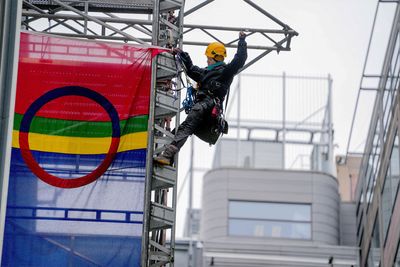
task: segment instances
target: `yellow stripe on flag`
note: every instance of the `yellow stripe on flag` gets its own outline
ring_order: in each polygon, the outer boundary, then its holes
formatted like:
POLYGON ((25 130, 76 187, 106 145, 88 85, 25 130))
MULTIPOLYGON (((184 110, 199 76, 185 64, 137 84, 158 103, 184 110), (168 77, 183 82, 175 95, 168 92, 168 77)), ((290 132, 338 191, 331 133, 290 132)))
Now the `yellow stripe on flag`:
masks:
MULTIPOLYGON (((72 137, 56 136, 33 133, 29 133, 29 143, 30 149, 36 151, 72 154, 105 154, 108 152, 111 141, 111 137, 90 138, 84 137, 72 137)), ((147 132, 138 132, 121 136, 118 152, 147 148, 147 132)), ((13 133, 12 147, 16 148, 20 148, 19 143, 19 131, 14 130, 13 133)))

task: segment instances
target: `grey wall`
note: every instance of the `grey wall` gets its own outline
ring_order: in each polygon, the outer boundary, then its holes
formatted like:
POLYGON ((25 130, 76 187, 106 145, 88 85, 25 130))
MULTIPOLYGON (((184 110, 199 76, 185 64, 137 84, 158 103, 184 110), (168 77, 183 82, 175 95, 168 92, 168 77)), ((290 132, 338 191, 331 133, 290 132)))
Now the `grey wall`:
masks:
MULTIPOLYGON (((359 249, 355 247, 320 245, 314 245, 306 246, 302 245, 278 244, 269 244, 260 240, 258 242, 241 240, 241 242, 230 243, 224 242, 203 242, 193 241, 193 267, 207 267, 211 266, 220 267, 263 267, 270 266, 275 267, 279 266, 290 267, 342 267, 359 266, 358 259, 358 253, 359 249), (331 258, 333 264, 327 264, 331 258)), ((189 241, 177 239, 175 249, 175 267, 184 267, 189 266, 189 241)))
MULTIPOLYGON (((174 254, 174 266, 179 267, 184 267, 189 266, 189 251, 190 241, 186 239, 178 239, 180 240, 176 240, 174 254)), ((193 241, 192 244, 192 266, 195 267, 199 267, 203 266, 202 247, 202 243, 198 241, 193 241)))
MULTIPOLYGON (((206 241, 234 241, 238 237, 228 237, 228 201, 231 199, 238 200, 259 201, 305 203, 310 203, 312 206, 312 240, 289 240, 289 242, 296 243, 310 243, 330 245, 335 245, 339 244, 339 199, 337 180, 333 177, 323 173, 304 171, 291 171, 233 168, 223 168, 210 171, 204 176, 203 189, 201 231, 201 240, 206 241)), ((274 238, 273 242, 281 242, 274 238)), ((273 239, 261 238, 266 241, 273 239)), ((245 238, 239 238, 241 241, 245 238)))
POLYGON ((307 246, 303 245, 279 244, 269 244, 265 242, 237 242, 229 245, 225 242, 204 242, 203 263, 204 267, 212 266, 219 267, 275 267, 279 266, 286 267, 344 267, 359 266, 358 257, 358 253, 359 249, 355 247, 321 245, 311 245, 307 246), (213 261, 213 265, 209 264, 213 261))
POLYGON ((341 245, 350 246, 356 246, 357 241, 356 232, 356 204, 352 202, 342 202, 340 205, 340 243, 341 245))

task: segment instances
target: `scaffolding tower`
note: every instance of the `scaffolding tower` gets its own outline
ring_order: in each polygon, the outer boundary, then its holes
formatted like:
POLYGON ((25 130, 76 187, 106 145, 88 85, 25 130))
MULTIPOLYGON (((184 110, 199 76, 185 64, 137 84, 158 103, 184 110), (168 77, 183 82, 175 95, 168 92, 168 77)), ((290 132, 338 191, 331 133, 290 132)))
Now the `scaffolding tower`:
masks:
MULTIPOLYGON (((265 39, 265 45, 248 45, 248 49, 260 52, 254 57, 240 70, 242 71, 273 51, 290 51, 291 39, 299 34, 297 32, 250 0, 241 0, 260 13, 269 21, 276 25, 276 29, 263 29, 230 27, 203 25, 187 25, 183 23, 184 17, 195 13, 215 0, 206 0, 188 10, 184 10, 185 0, 26 0, 22 0, 21 25, 22 29, 30 31, 41 32, 70 37, 117 41, 171 48, 186 45, 205 46, 209 43, 201 39, 188 41, 184 40, 185 34, 201 31, 216 41, 221 41, 218 35, 223 32, 236 32, 244 30, 250 35, 258 35, 265 39)), ((178 77, 180 70, 175 61, 174 56, 169 53, 165 52, 158 55, 152 64, 152 83, 149 118, 145 198, 142 245, 142 266, 174 266, 175 226, 177 199, 177 159, 173 166, 161 166, 153 165, 153 157, 163 151, 165 145, 171 142, 174 137, 170 130, 171 125, 179 126, 180 102, 180 95, 178 90, 173 90, 181 86, 178 77)), ((222 41, 228 47, 236 48, 238 39, 222 41)), ((7 144, 2 144, 1 151, 5 150, 7 144)), ((3 130, 9 125, 1 125, 3 130)), ((4 180, 4 172, 0 176, 4 180)), ((1 69, 6 65, 2 64, 1 69)))

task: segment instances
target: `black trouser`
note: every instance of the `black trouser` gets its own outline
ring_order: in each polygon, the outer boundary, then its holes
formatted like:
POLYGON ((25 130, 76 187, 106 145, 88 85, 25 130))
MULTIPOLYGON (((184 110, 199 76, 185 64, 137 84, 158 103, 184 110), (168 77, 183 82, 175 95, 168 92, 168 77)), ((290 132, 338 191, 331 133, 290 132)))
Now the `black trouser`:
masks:
POLYGON ((214 100, 209 96, 205 96, 200 100, 196 101, 191 110, 187 116, 184 122, 180 124, 175 134, 174 141, 170 144, 174 145, 180 149, 184 144, 189 136, 196 132, 200 127, 210 127, 210 125, 207 125, 208 117, 211 116, 211 112, 214 105, 214 100))

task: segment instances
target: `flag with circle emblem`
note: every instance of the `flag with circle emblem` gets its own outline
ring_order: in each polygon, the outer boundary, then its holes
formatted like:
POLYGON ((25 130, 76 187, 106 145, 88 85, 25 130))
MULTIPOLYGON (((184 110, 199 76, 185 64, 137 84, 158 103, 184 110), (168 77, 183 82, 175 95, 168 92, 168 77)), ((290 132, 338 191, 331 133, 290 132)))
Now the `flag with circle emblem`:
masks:
POLYGON ((23 32, 21 36, 16 100, 14 117, 12 151, 2 263, 9 266, 140 266, 141 250, 141 239, 143 227, 144 191, 148 121, 151 79, 151 64, 154 57, 161 50, 152 47, 66 38, 23 32))

